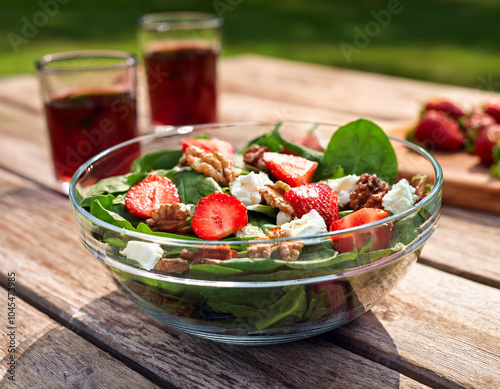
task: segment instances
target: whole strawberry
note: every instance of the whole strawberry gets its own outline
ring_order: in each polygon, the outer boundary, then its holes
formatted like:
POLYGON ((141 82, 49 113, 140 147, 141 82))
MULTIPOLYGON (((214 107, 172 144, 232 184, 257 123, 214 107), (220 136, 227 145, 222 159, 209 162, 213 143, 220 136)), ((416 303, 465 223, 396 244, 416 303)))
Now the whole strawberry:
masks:
POLYGON ((424 113, 417 126, 414 133, 414 138, 425 145, 428 149, 447 150, 459 150, 464 144, 465 136, 461 131, 457 121, 451 118, 443 111, 438 111, 432 110, 424 113))
POLYGON ((427 111, 435 110, 436 111, 441 111, 445 113, 455 119, 457 119, 462 116, 466 115, 464 111, 459 106, 452 102, 444 98, 439 98, 439 97, 431 100, 427 102, 424 109, 427 111))
POLYGON ((477 137, 475 141, 475 153, 480 159, 482 163, 488 166, 492 165, 494 161, 493 152, 493 148, 497 143, 500 139, 500 124, 495 124, 484 128, 480 130, 477 137))
POLYGON ((311 183, 292 188, 285 192, 284 197, 289 201, 298 217, 301 217, 314 209, 323 217, 327 226, 330 226, 332 222, 338 219, 338 201, 337 196, 333 189, 328 185, 324 183, 311 183))
POLYGON ((480 130, 483 128, 496 123, 496 120, 490 115, 483 112, 477 112, 472 114, 465 120, 464 125, 466 139, 465 140, 465 151, 471 154, 475 154, 475 149, 474 144, 480 130))
POLYGON ((490 102, 488 103, 487 103, 484 109, 485 113, 489 114, 490 115, 495 119, 497 123, 500 123, 500 103, 498 102, 490 102))

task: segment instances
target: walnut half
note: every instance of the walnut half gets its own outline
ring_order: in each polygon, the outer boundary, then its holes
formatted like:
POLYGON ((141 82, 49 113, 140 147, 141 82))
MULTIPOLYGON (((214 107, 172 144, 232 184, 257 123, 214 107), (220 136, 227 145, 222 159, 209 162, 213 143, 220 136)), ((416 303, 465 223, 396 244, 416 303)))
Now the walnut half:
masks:
POLYGON ((190 215, 190 210, 187 205, 180 203, 164 204, 160 209, 152 214, 151 218, 146 220, 146 224, 154 231, 176 231, 182 229, 185 225, 186 220, 190 215))
POLYGON ((218 152, 211 153, 207 152, 200 148, 195 146, 189 146, 184 152, 185 160, 188 165, 198 172, 212 178, 220 184, 226 186, 230 185, 235 179, 237 174, 231 161, 218 152))
POLYGON ((361 175, 358 181, 357 181, 355 190, 350 195, 349 205, 351 209, 356 210, 370 207, 383 209, 382 202, 382 198, 390 189, 390 185, 386 182, 378 179, 377 174, 368 174, 366 173, 361 175))

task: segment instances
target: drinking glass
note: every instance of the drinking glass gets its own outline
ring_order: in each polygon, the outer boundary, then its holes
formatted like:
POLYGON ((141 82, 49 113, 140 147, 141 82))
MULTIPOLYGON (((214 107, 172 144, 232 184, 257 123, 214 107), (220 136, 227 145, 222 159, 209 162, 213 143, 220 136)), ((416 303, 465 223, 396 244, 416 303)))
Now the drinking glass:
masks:
POLYGON ((97 50, 98 51, 85 51, 65 52, 46 55, 36 62, 37 73, 40 82, 46 117, 56 178, 61 184, 62 189, 66 192, 72 176, 79 166, 95 155, 118 143, 131 139, 138 135, 136 94, 137 86, 137 70, 138 58, 129 52, 97 50))
POLYGON ((183 125, 209 123, 217 121, 217 62, 221 45, 221 32, 222 20, 216 16, 208 13, 190 12, 172 12, 168 13, 147 14, 141 17, 139 21, 138 38, 145 65, 151 115, 151 124, 156 125, 183 125))

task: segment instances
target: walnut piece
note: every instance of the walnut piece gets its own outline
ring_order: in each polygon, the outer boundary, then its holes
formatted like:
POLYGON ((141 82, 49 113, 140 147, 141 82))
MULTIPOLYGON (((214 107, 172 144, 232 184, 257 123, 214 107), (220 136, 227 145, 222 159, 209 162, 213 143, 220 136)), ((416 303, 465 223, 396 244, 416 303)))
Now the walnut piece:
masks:
POLYGON ((189 146, 184 152, 186 163, 195 170, 207 176, 212 178, 220 184, 224 186, 230 185, 236 177, 237 173, 233 167, 233 163, 221 154, 218 152, 211 153, 195 146, 189 146))
POLYGON ((152 214, 151 218, 146 220, 146 224, 154 231, 176 231, 182 229, 185 225, 186 220, 190 215, 190 209, 186 204, 178 203, 164 204, 160 209, 152 214))
POLYGON ((416 202, 418 202, 424 198, 427 194, 426 183, 427 177, 426 175, 418 174, 411 179, 410 185, 414 187, 416 191, 415 190, 415 194, 417 197, 416 202))
POLYGON ((349 205, 351 209, 356 210, 370 207, 383 209, 382 202, 382 198, 390 189, 390 185, 386 182, 378 179, 377 174, 368 174, 366 173, 361 175, 358 181, 357 181, 355 190, 350 195, 349 205))
POLYGON ((281 259, 285 261, 296 261, 299 257, 304 246, 304 242, 300 241, 287 241, 279 243, 279 254, 281 259))
POLYGON ((271 258, 276 252, 281 260, 288 261, 296 261, 299 257, 304 246, 304 242, 300 241, 289 241, 266 243, 266 240, 285 237, 286 233, 278 226, 268 231, 265 238, 258 238, 254 240, 259 243, 251 244, 247 251, 248 258, 271 258))
POLYGON ((263 159, 263 154, 270 149, 266 146, 252 145, 244 152, 243 159, 246 164, 254 166, 262 170, 268 168, 263 159))
POLYGON ((279 248, 277 243, 255 243, 257 244, 253 244, 249 245, 247 252, 247 256, 250 258, 271 258, 272 255, 274 251, 275 251, 279 248))
POLYGON ((277 181, 276 183, 271 185, 267 185, 259 191, 259 192, 263 199, 266 203, 274 208, 278 208, 279 210, 287 213, 293 216, 295 212, 292 206, 289 202, 284 196, 284 194, 289 187, 289 186, 281 181, 277 181), (284 188, 288 187, 287 189, 284 188))
POLYGON ((208 264, 212 264, 216 265, 220 264, 221 261, 217 259, 205 258, 196 258, 198 259, 194 259, 191 263, 191 265, 208 264))
POLYGON ((188 261, 180 258, 161 258, 153 269, 161 273, 178 273, 186 271, 189 269, 188 261))

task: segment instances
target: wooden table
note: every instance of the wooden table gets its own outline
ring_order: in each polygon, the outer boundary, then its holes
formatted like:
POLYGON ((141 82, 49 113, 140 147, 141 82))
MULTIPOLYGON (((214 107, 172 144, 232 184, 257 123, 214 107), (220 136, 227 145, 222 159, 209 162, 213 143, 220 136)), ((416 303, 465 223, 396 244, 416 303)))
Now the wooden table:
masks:
MULTIPOLYGON (((157 322, 138 309, 115 288, 96 261, 79 243, 69 199, 58 191, 54 181, 37 82, 32 75, 6 78, 0 81, 0 305, 0 387, 95 388, 157 387, 202 388, 425 388, 500 388, 500 215, 444 206, 440 226, 427 244, 419 261, 400 284, 376 307, 350 324, 320 336, 300 342, 266 347, 240 347, 217 344, 178 333, 157 322), (10 330, 8 300, 9 273, 15 273, 15 328, 10 330), (8 380, 9 347, 13 333, 15 337, 15 382, 8 380)), ((465 103, 486 96, 486 86, 473 90, 253 56, 243 56, 223 60, 221 64, 221 121, 299 119, 343 123, 361 117, 372 119, 388 130, 406 124, 414 119, 422 101, 434 95, 444 95, 465 103)))

